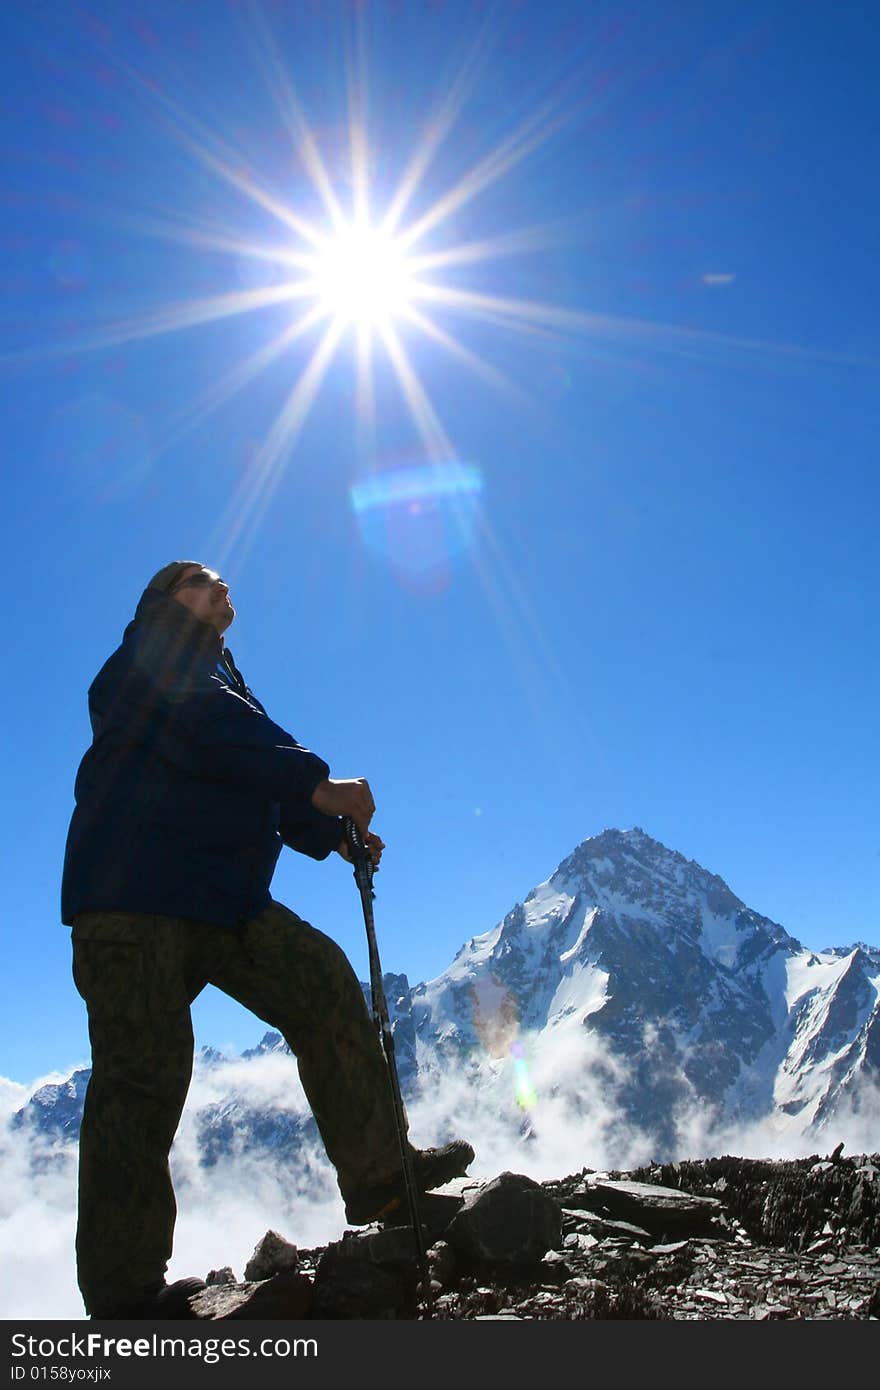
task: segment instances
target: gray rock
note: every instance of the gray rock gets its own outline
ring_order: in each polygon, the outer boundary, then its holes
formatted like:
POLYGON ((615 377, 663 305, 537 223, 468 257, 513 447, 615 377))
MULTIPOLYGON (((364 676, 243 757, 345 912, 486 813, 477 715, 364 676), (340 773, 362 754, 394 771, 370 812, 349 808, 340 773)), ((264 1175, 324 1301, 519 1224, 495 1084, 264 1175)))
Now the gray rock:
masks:
POLYGON ((447 1228, 446 1238, 458 1253, 470 1260, 511 1267, 524 1266, 538 1262, 550 1250, 561 1244, 562 1221, 560 1208, 539 1184, 526 1176, 505 1172, 493 1181, 465 1195, 463 1206, 447 1228))
POLYGON ((651 1241, 650 1233, 643 1227, 630 1222, 600 1217, 583 1209, 574 1211, 564 1207, 562 1211, 563 1217, 563 1229, 567 1232, 571 1230, 583 1235, 591 1235, 597 1239, 620 1237, 625 1237, 641 1241, 651 1241))
POLYGON ((233 1285, 237 1283, 235 1275, 230 1266, 226 1266, 219 1270, 211 1270, 206 1277, 206 1285, 210 1286, 233 1285))
POLYGON ((417 1256, 413 1232, 411 1226, 391 1226, 348 1235, 333 1247, 339 1259, 365 1260, 381 1267, 407 1267, 415 1264, 417 1256))
POLYGON ((297 1248, 276 1232, 269 1230, 256 1247, 245 1269, 245 1281, 265 1280, 276 1274, 297 1269, 299 1261, 297 1248))
POLYGON ((351 1242, 343 1242, 328 1247, 318 1262, 313 1289, 312 1317, 329 1319, 364 1319, 377 1320, 396 1319, 404 1314, 407 1304, 407 1295, 404 1283, 396 1274, 352 1253, 340 1251, 339 1244, 347 1245, 351 1242))
POLYGON ((257 1320, 270 1319, 301 1320, 311 1316, 313 1293, 311 1281, 304 1275, 293 1270, 288 1270, 261 1281, 209 1286, 193 1297, 191 1304, 195 1317, 207 1320, 257 1320))
POLYGON ((589 1178, 581 1186, 578 1192, 566 1197, 566 1208, 580 1207, 617 1220, 631 1223, 654 1235, 661 1236, 699 1235, 708 1232, 723 1210, 722 1204, 717 1198, 696 1195, 676 1189, 648 1183, 589 1178))
POLYGON ((419 1212, 423 1229, 425 1231, 428 1243, 432 1243, 444 1236, 451 1221, 463 1205, 463 1197, 459 1195, 429 1192, 421 1195, 419 1199, 419 1212))
POLYGON ((442 1240, 434 1243, 426 1252, 428 1265, 431 1278, 441 1285, 448 1285, 455 1276, 456 1266, 455 1250, 447 1241, 442 1240))

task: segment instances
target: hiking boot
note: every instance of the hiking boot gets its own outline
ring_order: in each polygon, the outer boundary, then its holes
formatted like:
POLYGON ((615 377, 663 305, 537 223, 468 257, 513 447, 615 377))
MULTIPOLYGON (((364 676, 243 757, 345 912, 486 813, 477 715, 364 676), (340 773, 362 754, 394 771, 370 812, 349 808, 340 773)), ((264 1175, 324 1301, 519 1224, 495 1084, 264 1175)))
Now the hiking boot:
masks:
MULTIPOLYGON (((456 1140, 442 1147, 421 1150, 410 1147, 410 1154, 416 1186, 420 1195, 431 1191, 458 1177, 465 1176, 468 1165, 474 1160, 474 1149, 464 1140, 456 1140)), ((365 1225, 391 1217, 406 1204, 406 1188, 404 1174, 400 1172, 384 1182, 358 1190, 345 1201, 345 1213, 347 1222, 352 1225, 365 1225)))
POLYGON ((91 1319, 145 1319, 170 1320, 195 1319, 198 1315, 193 1311, 189 1299, 207 1287, 205 1281, 195 1278, 183 1278, 169 1285, 163 1284, 145 1292, 136 1298, 120 1303, 101 1311, 95 1311, 90 1314, 91 1319))

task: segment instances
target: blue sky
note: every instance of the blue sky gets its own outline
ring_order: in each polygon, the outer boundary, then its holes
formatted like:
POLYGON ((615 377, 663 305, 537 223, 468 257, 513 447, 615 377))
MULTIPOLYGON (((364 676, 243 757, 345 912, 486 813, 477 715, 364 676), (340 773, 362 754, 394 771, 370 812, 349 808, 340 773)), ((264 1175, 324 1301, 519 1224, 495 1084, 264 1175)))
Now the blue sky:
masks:
MULTIPOLYGON (((88 742, 86 687, 120 637, 146 579, 170 558, 196 558, 223 571, 239 612, 228 645, 269 712, 343 776, 369 776, 388 850, 375 887, 382 964, 417 981, 440 973, 466 938, 489 929, 585 836, 635 825, 722 876, 745 901, 815 948, 878 938, 876 530, 879 399, 876 19, 870 6, 742 2, 462 4, 22 3, 2 8, 3 477, 7 598, 4 640, 5 1003, 0 1072, 20 1081, 88 1058, 84 1011, 70 979, 68 934, 57 918, 60 871, 76 766, 88 742), (303 257, 327 250, 333 204, 346 221, 366 201, 375 228, 411 170, 396 235, 412 232, 405 297, 382 304, 373 262, 367 328, 340 324, 334 352, 326 268, 306 293, 303 257)), ((285 855, 274 893, 343 943, 363 979, 368 971, 359 905, 348 867, 285 855)), ((209 990, 195 1008, 197 1041, 242 1048, 261 1035, 258 1021, 209 990)))

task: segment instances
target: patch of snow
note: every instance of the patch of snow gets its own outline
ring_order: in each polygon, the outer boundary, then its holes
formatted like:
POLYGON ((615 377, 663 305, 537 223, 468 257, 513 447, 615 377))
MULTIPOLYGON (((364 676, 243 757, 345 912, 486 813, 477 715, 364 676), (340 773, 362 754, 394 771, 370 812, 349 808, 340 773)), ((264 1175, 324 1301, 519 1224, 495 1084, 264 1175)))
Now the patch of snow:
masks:
POLYGON ((547 1011, 548 1026, 554 1027, 580 1025, 586 1017, 600 1009, 607 999, 608 973, 589 963, 577 963, 572 970, 562 977, 550 1001, 547 1011))
POLYGON ((559 955, 560 964, 564 964, 577 955, 586 938, 598 912, 599 908, 595 907, 585 913, 584 919, 574 945, 559 955))
POLYGON ((734 921, 729 917, 717 917, 704 902, 701 906, 701 928, 700 945, 705 955, 728 969, 735 967, 739 948, 743 939, 743 933, 738 931, 734 921))
POLYGON ((844 956, 821 955, 811 951, 805 951, 800 954, 790 956, 787 961, 785 995, 787 1005, 790 1011, 798 1001, 813 992, 826 992, 833 988, 846 972, 852 959, 853 951, 844 956))
POLYGON ((526 926, 531 933, 540 933, 564 918, 573 906, 576 896, 567 886, 562 890, 552 885, 551 879, 537 887, 524 902, 526 926))

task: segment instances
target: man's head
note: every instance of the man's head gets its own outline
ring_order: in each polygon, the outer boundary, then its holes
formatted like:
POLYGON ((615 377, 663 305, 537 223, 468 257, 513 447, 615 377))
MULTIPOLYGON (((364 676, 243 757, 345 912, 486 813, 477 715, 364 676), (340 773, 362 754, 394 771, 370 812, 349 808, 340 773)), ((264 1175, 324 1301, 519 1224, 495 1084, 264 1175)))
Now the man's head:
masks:
POLYGON ((164 567, 154 575, 147 587, 166 594, 185 607, 198 619, 213 627, 221 636, 235 618, 235 611, 229 599, 228 587, 218 574, 198 562, 188 561, 176 561, 164 567))

